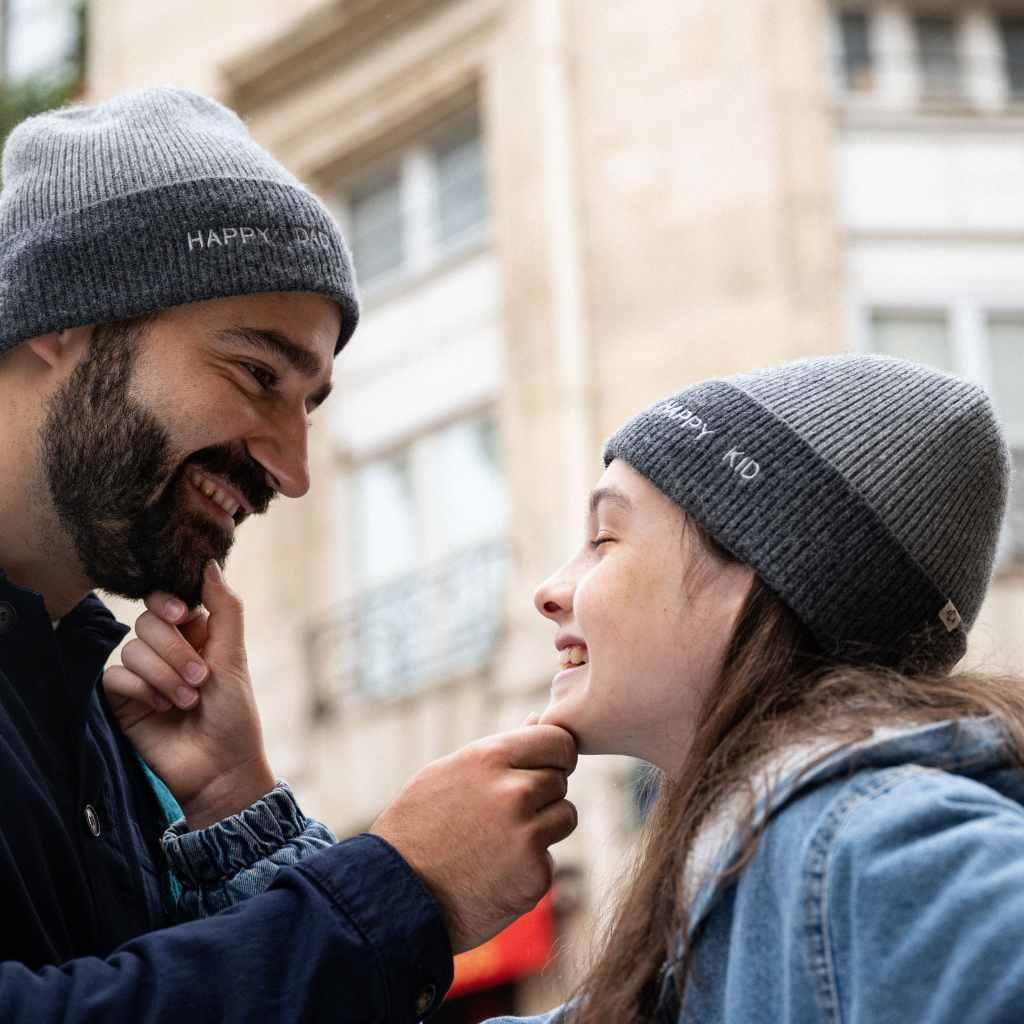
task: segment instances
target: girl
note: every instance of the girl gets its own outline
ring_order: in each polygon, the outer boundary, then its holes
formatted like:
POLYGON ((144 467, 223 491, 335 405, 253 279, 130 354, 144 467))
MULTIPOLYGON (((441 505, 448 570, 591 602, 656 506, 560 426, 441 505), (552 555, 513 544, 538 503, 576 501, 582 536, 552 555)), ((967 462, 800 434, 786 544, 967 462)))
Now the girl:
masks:
POLYGON ((536 606, 554 625, 562 664, 541 719, 572 731, 583 753, 627 754, 648 760, 660 771, 660 791, 640 855, 594 965, 571 1004, 533 1021, 617 1024, 646 1021, 757 1024, 761 1022, 1018 1022, 1024 1019, 1024 688, 1020 681, 955 671, 989 582, 1007 496, 1008 456, 988 399, 976 386, 904 361, 871 355, 812 359, 696 386, 651 407, 614 434, 604 452, 606 470, 591 498, 586 540, 577 554, 536 591, 536 606))

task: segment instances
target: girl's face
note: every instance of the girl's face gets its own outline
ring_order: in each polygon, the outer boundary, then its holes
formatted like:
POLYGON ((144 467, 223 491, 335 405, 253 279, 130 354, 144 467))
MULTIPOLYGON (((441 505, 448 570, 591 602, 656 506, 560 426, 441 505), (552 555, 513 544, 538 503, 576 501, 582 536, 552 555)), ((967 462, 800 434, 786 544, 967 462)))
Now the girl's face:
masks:
POLYGON ((724 563, 704 551, 692 530, 685 530, 683 510, 625 462, 617 459, 608 466, 591 497, 585 542, 577 554, 537 589, 534 600, 538 611, 558 626, 555 638, 561 669, 552 680, 550 700, 540 719, 571 731, 582 753, 628 754, 648 760, 671 775, 680 769, 691 742, 695 720, 703 699, 718 679, 728 643, 752 581, 753 571, 743 563, 724 563))

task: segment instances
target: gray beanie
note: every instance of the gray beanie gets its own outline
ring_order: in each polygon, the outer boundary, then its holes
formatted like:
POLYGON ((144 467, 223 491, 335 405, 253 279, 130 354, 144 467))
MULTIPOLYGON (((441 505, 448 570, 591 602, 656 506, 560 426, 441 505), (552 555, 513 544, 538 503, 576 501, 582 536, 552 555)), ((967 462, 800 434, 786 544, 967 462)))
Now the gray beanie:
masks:
POLYGON ((946 669, 962 657, 990 578, 1008 493, 1009 455, 989 399, 978 386, 910 362, 883 356, 854 355, 808 359, 694 386, 649 408, 620 429, 605 446, 605 464, 622 458, 676 502, 734 556, 749 564, 810 630, 827 658, 917 669, 946 669))
POLYGON ((71 106, 28 119, 12 131, 3 153, 3 190, 0 194, 0 353, 29 337, 79 325, 124 319, 189 302, 258 292, 307 291, 327 295, 341 306, 342 323, 337 350, 350 338, 359 316, 351 259, 336 223, 321 202, 251 138, 241 119, 218 102, 182 89, 158 88, 127 94, 95 106, 71 106))

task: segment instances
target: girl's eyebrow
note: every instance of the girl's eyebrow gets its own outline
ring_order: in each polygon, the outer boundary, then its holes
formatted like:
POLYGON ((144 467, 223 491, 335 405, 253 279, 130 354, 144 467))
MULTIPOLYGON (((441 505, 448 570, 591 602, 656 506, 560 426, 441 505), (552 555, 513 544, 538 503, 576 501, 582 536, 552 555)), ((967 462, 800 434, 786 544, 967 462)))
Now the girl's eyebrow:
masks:
POLYGON ((622 491, 614 487, 602 487, 594 490, 590 495, 589 510, 590 516, 594 516, 603 501, 607 501, 619 506, 624 511, 629 512, 633 510, 633 504, 627 495, 622 491))

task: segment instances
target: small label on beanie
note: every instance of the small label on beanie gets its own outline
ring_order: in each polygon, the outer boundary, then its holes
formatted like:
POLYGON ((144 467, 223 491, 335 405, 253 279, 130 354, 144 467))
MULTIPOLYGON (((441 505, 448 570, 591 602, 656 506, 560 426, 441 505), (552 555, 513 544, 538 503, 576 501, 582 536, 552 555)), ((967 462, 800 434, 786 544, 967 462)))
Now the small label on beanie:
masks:
POLYGON ((189 252, 207 250, 242 245, 259 244, 277 247, 298 244, 311 244, 329 247, 331 239, 327 233, 319 229, 300 226, 285 226, 263 227, 248 225, 244 226, 224 226, 190 230, 186 239, 189 252))
POLYGON ((939 616, 948 632, 952 632, 960 626, 962 619, 957 609, 952 601, 948 601, 946 605, 939 611, 939 616))

